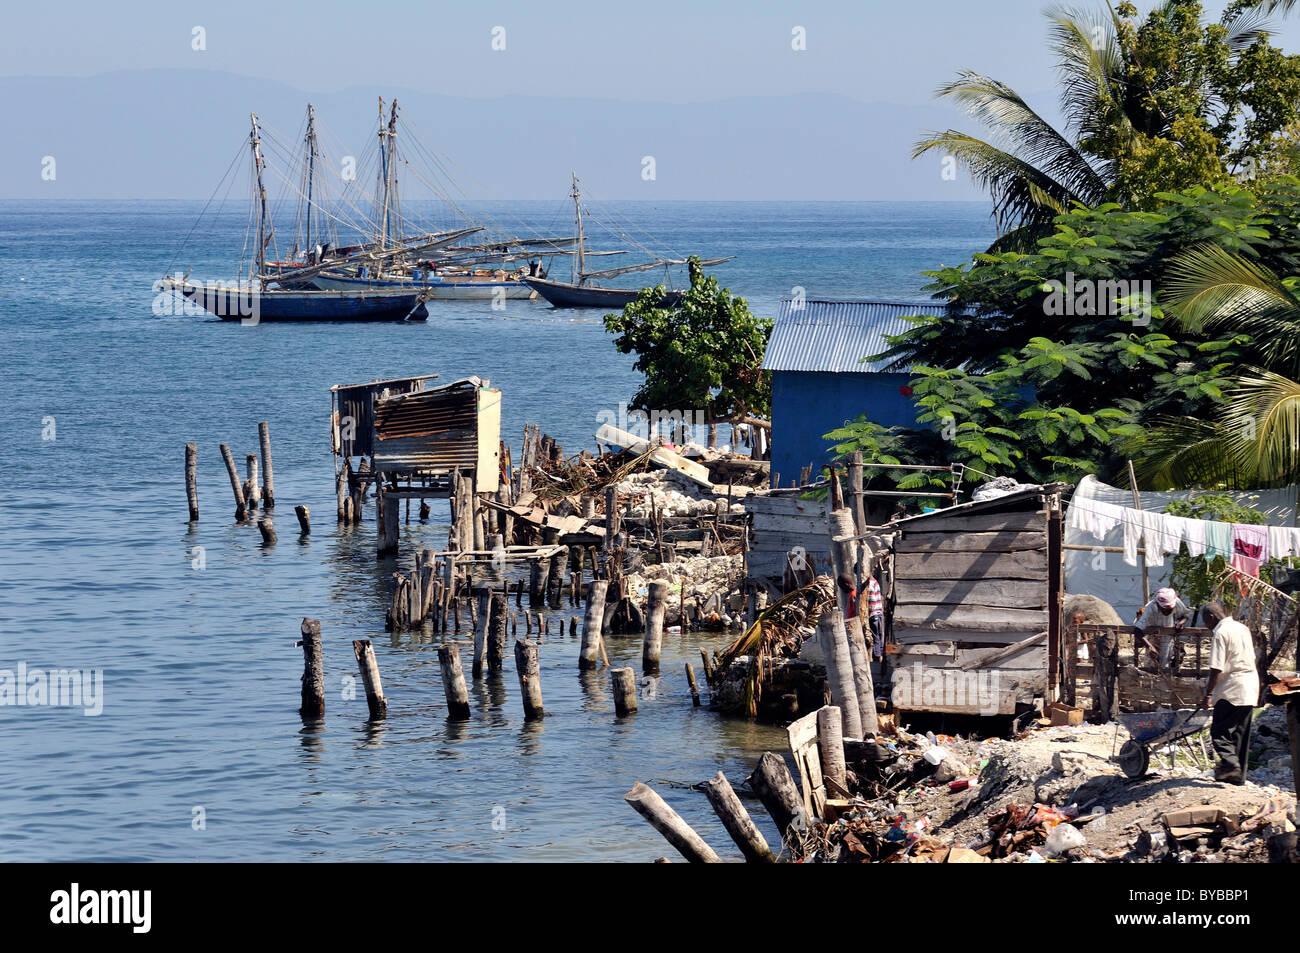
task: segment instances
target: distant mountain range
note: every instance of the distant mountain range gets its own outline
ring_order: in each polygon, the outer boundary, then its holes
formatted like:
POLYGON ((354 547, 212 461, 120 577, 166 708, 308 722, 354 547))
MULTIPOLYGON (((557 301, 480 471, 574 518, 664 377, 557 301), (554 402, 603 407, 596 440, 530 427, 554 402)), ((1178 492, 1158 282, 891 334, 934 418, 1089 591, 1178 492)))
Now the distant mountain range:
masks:
POLYGON ((0 77, 0 119, 8 144, 0 153, 0 198, 208 198, 247 134, 249 111, 254 111, 285 140, 292 140, 310 99, 335 144, 359 151, 370 145, 379 96, 398 97, 401 115, 429 146, 453 159, 453 176, 468 196, 483 199, 560 199, 574 169, 595 194, 605 199, 728 200, 975 200, 981 198, 962 175, 945 181, 938 156, 912 161, 909 146, 922 131, 953 126, 955 115, 946 105, 910 107, 881 102, 863 102, 833 94, 741 98, 686 104, 517 96, 478 100, 366 85, 326 94, 309 94, 281 83, 214 71, 138 69, 82 78, 0 77), (43 158, 55 157, 55 181, 42 179, 43 158), (645 156, 654 156, 655 181, 641 177, 645 156))

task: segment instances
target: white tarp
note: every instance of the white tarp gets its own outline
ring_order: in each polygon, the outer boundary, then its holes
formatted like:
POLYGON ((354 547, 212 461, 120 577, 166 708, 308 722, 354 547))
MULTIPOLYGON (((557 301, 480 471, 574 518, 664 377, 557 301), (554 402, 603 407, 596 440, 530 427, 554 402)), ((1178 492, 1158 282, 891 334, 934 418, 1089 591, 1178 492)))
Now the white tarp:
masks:
MULTIPOLYGON (((1065 581, 1066 592, 1072 594, 1092 594, 1110 603, 1125 622, 1131 622, 1142 603, 1140 567, 1126 565, 1121 554, 1104 552, 1098 547, 1123 547, 1123 527, 1117 526, 1109 532, 1104 540, 1098 540, 1092 533, 1069 527, 1067 517, 1064 543, 1089 547, 1088 551, 1066 549, 1064 553, 1065 581)), ((1140 491, 1141 509, 1163 512, 1168 504, 1175 500, 1187 500, 1213 492, 1224 492, 1236 502, 1266 514, 1269 524, 1297 526, 1297 486, 1278 489, 1251 491, 1140 491)), ((1133 507, 1132 490, 1106 485, 1090 475, 1078 483, 1071 500, 1096 500, 1120 506, 1133 507)), ((1150 591, 1169 583, 1173 557, 1166 555, 1164 566, 1148 569, 1150 591)))

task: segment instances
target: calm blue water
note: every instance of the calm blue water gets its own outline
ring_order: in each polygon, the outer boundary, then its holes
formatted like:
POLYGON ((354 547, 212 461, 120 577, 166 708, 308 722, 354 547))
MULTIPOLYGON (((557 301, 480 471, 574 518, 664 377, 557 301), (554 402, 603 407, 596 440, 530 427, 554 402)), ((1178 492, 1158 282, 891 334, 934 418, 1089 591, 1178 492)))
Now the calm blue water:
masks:
MULTIPOLYGON (((542 644, 542 678, 548 717, 538 726, 524 725, 512 664, 503 682, 473 685, 471 722, 447 725, 434 645, 382 631, 396 560, 375 560, 372 508, 359 529, 336 528, 328 437, 329 385, 419 373, 487 377, 504 390, 504 434, 516 449, 525 421, 538 421, 571 452, 589 444, 598 412, 629 398, 638 382, 594 314, 512 301, 504 314, 483 303, 439 303, 430 321, 412 326, 238 326, 190 316, 154 316, 152 289, 195 221, 201 203, 10 203, 0 203, 0 327, 5 408, 0 424, 6 463, 0 525, 0 668, 103 669, 104 709, 98 718, 73 709, 0 707, 0 857, 11 860, 647 860, 672 850, 621 798, 637 779, 649 782, 725 856, 738 856, 695 784, 722 768, 737 785, 764 749, 785 750, 784 732, 693 710, 680 666, 717 638, 698 634, 666 640, 662 692, 626 722, 614 719, 607 679, 579 680, 576 644, 563 637, 542 644), (238 459, 257 450, 257 421, 270 421, 280 543, 267 551, 253 525, 237 525, 218 445, 227 441, 238 459), (323 622, 329 695, 325 730, 305 732, 297 715, 302 654, 294 645, 303 615, 323 622), (353 638, 374 638, 391 713, 382 727, 368 727, 364 699, 342 700, 341 678, 354 673, 353 638), (198 443, 201 521, 189 528, 182 472, 185 442, 198 443), (299 541, 292 512, 302 502, 314 513, 312 537, 299 541), (205 569, 192 568, 195 547, 204 549, 205 569)), ((669 248, 738 257, 715 273, 765 315, 797 284, 813 295, 916 299, 922 268, 959 262, 986 246, 993 234, 983 206, 926 204, 627 203, 618 210, 669 248)), ((192 238, 176 265, 203 278, 230 277, 243 239, 243 212, 192 238)), ((446 544, 446 504, 436 503, 428 525, 404 527, 402 565, 416 547, 446 544)), ((563 233, 568 221, 561 205, 498 206, 497 211, 563 233)), ((639 637, 611 638, 611 661, 638 664, 639 637)))

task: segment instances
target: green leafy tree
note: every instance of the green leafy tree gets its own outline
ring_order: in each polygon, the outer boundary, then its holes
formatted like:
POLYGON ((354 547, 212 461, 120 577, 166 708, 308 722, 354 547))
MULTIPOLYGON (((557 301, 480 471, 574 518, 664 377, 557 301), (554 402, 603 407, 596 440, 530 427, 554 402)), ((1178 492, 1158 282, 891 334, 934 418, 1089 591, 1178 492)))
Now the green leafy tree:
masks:
POLYGON ((1285 172, 1295 140, 1287 131, 1300 115, 1300 57, 1286 55, 1268 43, 1264 6, 1257 0, 1230 3, 1219 22, 1204 22, 1200 0, 1163 0, 1139 20, 1137 8, 1128 2, 1087 11, 1058 8, 1048 12, 1050 47, 1056 58, 1063 129, 1054 128, 1013 89, 990 77, 966 70, 936 92, 939 97, 953 101, 985 131, 983 137, 952 129, 927 134, 914 145, 913 157, 934 153, 953 157, 992 198, 999 228, 1009 233, 995 247, 1023 248, 1049 228, 1054 218, 1074 206, 1094 207, 1113 201, 1135 209, 1158 205, 1157 193, 1217 183, 1232 176, 1252 178, 1278 168, 1285 172))
POLYGON ((619 313, 606 314, 604 323, 620 353, 637 355, 634 367, 645 376, 630 404, 644 410, 678 408, 703 411, 710 422, 770 415, 771 377, 760 366, 773 321, 752 315, 745 300, 718 286, 717 278, 705 276, 697 256, 689 259, 690 287, 677 305, 664 306, 664 285, 645 289, 619 313))

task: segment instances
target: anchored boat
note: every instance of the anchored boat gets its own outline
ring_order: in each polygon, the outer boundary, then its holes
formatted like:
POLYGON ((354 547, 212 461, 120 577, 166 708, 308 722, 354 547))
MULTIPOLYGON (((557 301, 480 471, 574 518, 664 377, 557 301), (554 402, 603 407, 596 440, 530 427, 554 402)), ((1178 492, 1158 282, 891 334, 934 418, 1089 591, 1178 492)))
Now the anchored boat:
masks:
MULTIPOLYGON (((557 308, 579 308, 584 307, 621 309, 640 295, 642 289, 611 288, 592 283, 624 275, 664 268, 666 277, 671 281, 671 267, 688 264, 689 259, 655 258, 651 261, 605 269, 586 270, 586 258, 601 255, 627 254, 623 251, 603 252, 589 252, 585 246, 582 205, 578 179, 573 173, 571 196, 574 201, 577 234, 572 281, 564 282, 540 276, 526 276, 522 279, 542 297, 557 308)), ((662 295, 662 303, 670 307, 680 302, 684 292, 665 286, 662 295)), ((732 256, 700 260, 700 265, 707 267, 717 265, 732 260, 732 256)))

